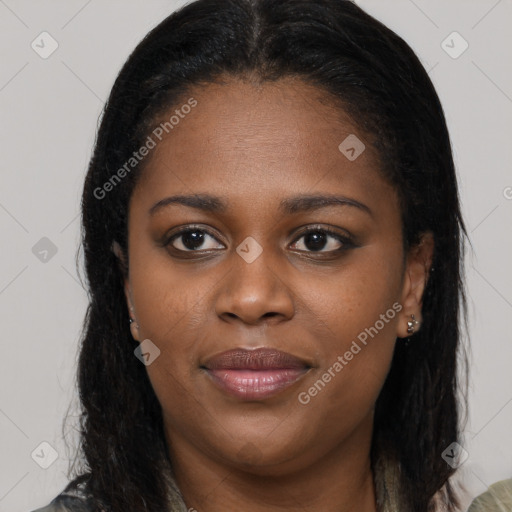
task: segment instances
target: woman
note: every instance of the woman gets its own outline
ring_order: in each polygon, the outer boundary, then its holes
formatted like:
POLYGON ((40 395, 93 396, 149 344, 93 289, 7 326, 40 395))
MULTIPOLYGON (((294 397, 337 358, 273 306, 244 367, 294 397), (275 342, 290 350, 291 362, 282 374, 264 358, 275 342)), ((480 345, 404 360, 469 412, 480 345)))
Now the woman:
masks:
POLYGON ((457 511, 458 503, 450 478, 456 470, 441 455, 459 436, 459 404, 456 360, 459 348, 459 308, 463 306, 462 247, 464 232, 450 143, 442 108, 430 79, 412 50, 401 38, 350 2, 341 0, 197 0, 166 19, 143 39, 121 70, 105 108, 85 184, 82 203, 83 243, 90 296, 77 376, 82 407, 81 467, 65 492, 43 510, 167 511, 281 511, 286 510, 392 512, 457 511))

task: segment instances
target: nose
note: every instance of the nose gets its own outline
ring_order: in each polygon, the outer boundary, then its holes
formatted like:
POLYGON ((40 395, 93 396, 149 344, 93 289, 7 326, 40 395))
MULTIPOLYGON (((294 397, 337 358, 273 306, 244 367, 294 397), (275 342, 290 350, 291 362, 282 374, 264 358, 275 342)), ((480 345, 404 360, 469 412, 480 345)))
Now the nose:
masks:
POLYGON ((220 283, 216 299, 216 314, 223 320, 229 322, 241 322, 251 325, 255 325, 266 322, 278 323, 292 318, 295 310, 292 291, 283 272, 282 267, 271 262, 269 250, 264 250, 257 259, 249 263, 234 252, 232 257, 233 261, 231 270, 220 283))

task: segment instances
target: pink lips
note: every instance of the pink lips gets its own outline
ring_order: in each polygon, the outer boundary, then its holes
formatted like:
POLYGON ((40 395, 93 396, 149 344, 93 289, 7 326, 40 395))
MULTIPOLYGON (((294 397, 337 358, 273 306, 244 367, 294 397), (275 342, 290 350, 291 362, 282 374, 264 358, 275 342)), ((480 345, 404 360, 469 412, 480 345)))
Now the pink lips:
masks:
POLYGON ((293 384, 298 380, 309 370, 309 366, 303 361, 289 354, 272 349, 262 348, 254 350, 236 349, 222 353, 208 360, 204 366, 207 372, 218 387, 230 395, 245 400, 260 400, 274 395, 293 384))

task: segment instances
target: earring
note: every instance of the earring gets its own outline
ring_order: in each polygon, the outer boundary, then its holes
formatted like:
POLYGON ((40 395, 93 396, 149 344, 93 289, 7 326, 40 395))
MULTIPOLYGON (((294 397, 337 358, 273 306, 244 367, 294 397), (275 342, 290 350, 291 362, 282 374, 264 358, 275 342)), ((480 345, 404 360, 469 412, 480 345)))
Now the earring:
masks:
MULTIPOLYGON (((129 319, 130 327, 133 322, 136 329, 140 329, 139 328, 138 322, 137 324, 134 319, 130 317, 129 319)), ((134 308, 131 304, 129 308, 132 314, 134 313, 134 308)))
MULTIPOLYGON (((130 304, 129 309, 133 316, 134 312, 134 308, 132 304, 131 306, 130 304)), ((130 326, 134 321, 134 319, 130 317, 129 320, 130 326)), ((135 326, 138 328, 138 324, 136 322, 135 326)))
POLYGON ((407 333, 409 334, 414 334, 416 327, 421 323, 415 319, 415 315, 413 314, 411 314, 411 321, 410 319, 407 323, 407 333))

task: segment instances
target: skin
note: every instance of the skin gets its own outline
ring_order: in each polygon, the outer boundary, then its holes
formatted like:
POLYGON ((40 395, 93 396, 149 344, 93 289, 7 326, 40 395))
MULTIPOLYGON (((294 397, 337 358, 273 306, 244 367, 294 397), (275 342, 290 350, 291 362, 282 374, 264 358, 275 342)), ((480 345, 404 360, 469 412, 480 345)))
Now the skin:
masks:
POLYGON ((404 256, 398 195, 380 174, 378 155, 369 143, 356 161, 349 161, 337 146, 350 134, 366 138, 342 111, 331 104, 320 90, 292 78, 262 85, 236 80, 194 88, 182 103, 192 96, 199 103, 152 152, 129 204, 129 271, 124 285, 132 319, 132 336, 139 341, 150 339, 162 352, 146 370, 163 409, 167 440, 178 483, 187 505, 201 512, 240 510, 251 512, 300 510, 332 512, 376 512, 370 453, 374 406, 388 372, 397 337, 406 337, 411 313, 421 322, 421 300, 432 258, 433 242, 429 233, 404 256), (211 356, 238 347, 273 347, 310 362, 311 368, 301 380, 269 399, 243 402, 220 391, 200 367, 211 356), (403 307, 307 405, 297 400, 347 351, 360 332, 374 324, 396 302, 403 307), (302 194, 341 195, 360 202, 371 211, 344 204, 286 214, 279 210, 280 200, 302 194), (174 194, 212 194, 226 200, 225 211, 213 213, 178 204, 164 206, 151 215, 148 210, 159 201, 174 194), (196 252, 179 237, 165 246, 166 239, 192 224, 209 231, 196 252), (309 226, 330 229, 353 240, 353 247, 328 235, 323 246, 308 242, 303 230, 309 226), (264 250, 256 260, 248 264, 235 250, 250 235, 264 250))

